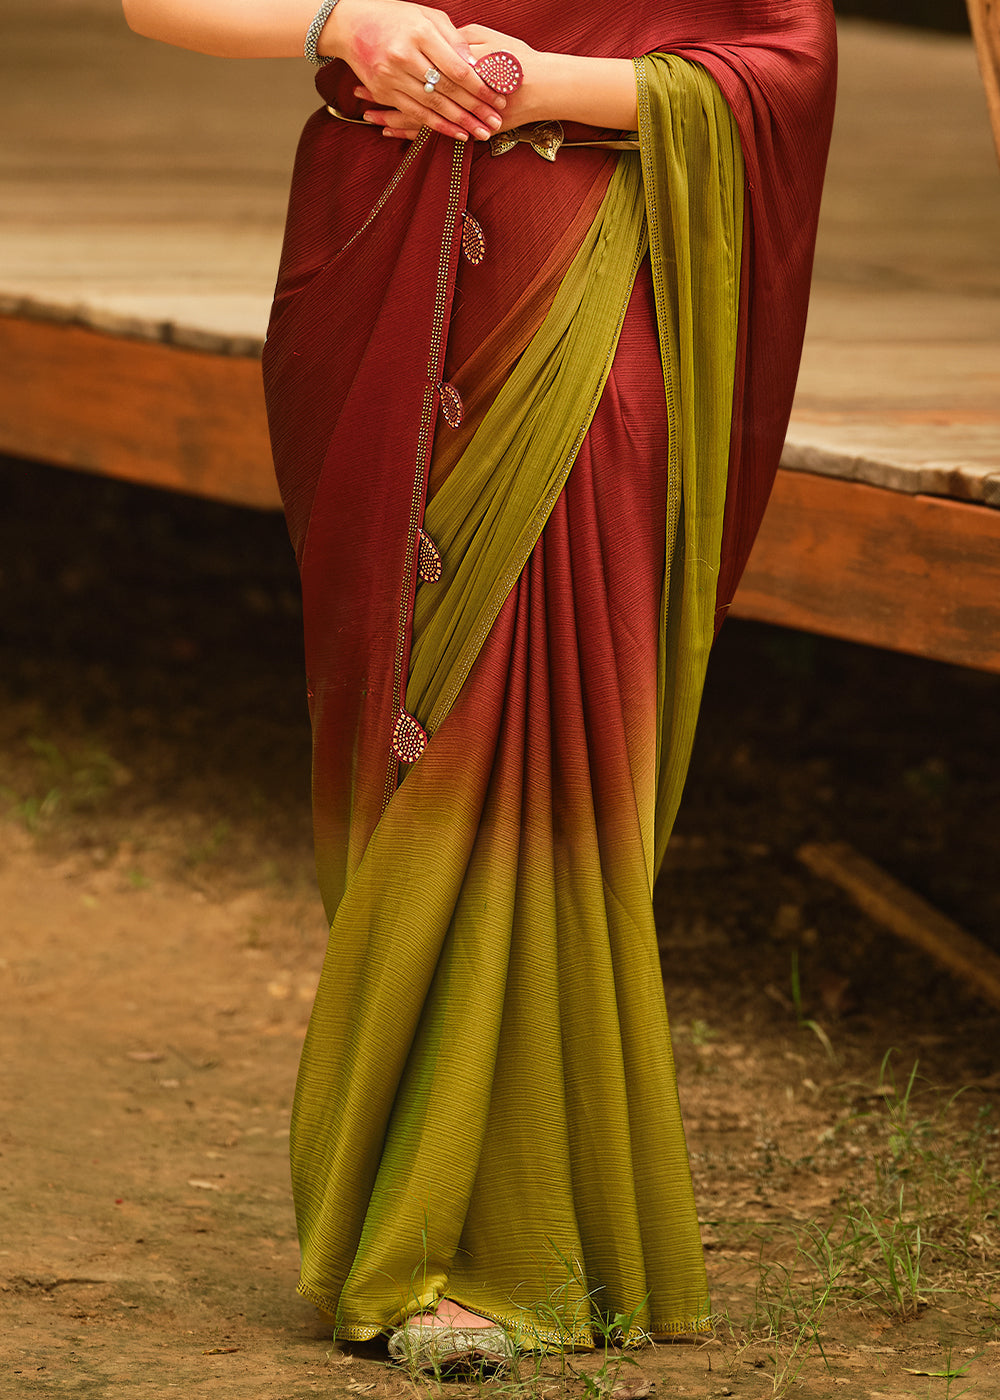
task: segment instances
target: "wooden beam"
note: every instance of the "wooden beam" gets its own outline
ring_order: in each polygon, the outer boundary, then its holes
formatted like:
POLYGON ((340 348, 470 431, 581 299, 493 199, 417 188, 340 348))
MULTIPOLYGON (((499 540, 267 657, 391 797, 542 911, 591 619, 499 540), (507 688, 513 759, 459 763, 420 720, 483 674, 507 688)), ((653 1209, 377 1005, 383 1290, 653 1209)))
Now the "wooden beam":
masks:
MULTIPOLYGON (((782 469, 744 580, 732 608, 735 615, 1000 672, 1000 510, 927 496, 911 496, 841 479, 782 469)), ((76 325, 0 315, 0 451, 267 510, 281 505, 271 469, 258 359, 251 355, 224 355, 103 333, 76 325)))
POLYGON ((731 610, 736 615, 1000 673, 1000 510, 921 495, 910 496, 854 482, 781 469, 751 560, 731 610))
POLYGON ((0 452, 259 508, 276 508, 280 503, 271 463, 258 358, 222 355, 101 333, 85 327, 0 315, 0 452))
POLYGON ((1000 159, 1000 3, 996 0, 966 0, 981 73, 986 93, 987 104, 998 154, 1000 159))
POLYGON ((814 873, 833 882, 846 892, 863 912, 897 936, 915 945, 965 982, 981 997, 996 1007, 1000 1007, 1000 958, 997 954, 845 842, 810 844, 799 848, 798 858, 814 873))

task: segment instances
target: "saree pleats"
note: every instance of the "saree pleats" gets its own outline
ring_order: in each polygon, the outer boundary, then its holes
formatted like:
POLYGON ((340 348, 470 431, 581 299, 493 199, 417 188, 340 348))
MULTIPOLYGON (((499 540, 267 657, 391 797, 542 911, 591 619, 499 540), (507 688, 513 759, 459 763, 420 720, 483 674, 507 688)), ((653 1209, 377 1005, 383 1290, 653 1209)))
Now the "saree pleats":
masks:
POLYGON ((590 1342, 590 1310, 631 1317, 635 1330, 688 1331, 704 1324, 707 1308, 704 1272, 673 1075, 640 810, 650 811, 655 794, 656 634, 665 542, 663 511, 667 472, 662 394, 640 371, 656 332, 650 282, 645 272, 634 292, 614 366, 586 442, 530 559, 505 603, 452 710, 390 804, 338 911, 304 1054, 294 1117, 293 1171, 303 1230, 303 1292, 336 1317, 341 1336, 366 1336, 443 1294, 509 1323, 525 1343, 590 1342))

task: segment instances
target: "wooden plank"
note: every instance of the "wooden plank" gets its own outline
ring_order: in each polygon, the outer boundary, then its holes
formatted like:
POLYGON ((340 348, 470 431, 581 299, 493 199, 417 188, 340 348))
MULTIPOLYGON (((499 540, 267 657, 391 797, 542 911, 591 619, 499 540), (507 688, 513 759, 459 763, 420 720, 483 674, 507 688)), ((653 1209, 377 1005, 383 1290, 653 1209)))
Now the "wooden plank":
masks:
POLYGON ((863 912, 897 936, 915 945, 961 979, 993 1007, 1000 1007, 1000 956, 843 841, 826 844, 808 844, 798 849, 798 858, 814 873, 835 883, 846 892, 863 912))
POLYGON ((1000 510, 932 497, 903 495, 871 486, 782 469, 779 473, 772 499, 732 611, 736 615, 1000 673, 1000 510))
POLYGON ((281 505, 273 476, 265 418, 259 359, 253 357, 227 356, 107 335, 79 326, 0 316, 0 452, 264 509, 281 505))
POLYGON ((1000 159, 1000 5, 997 0, 966 0, 987 100, 987 104, 998 154, 1000 159))

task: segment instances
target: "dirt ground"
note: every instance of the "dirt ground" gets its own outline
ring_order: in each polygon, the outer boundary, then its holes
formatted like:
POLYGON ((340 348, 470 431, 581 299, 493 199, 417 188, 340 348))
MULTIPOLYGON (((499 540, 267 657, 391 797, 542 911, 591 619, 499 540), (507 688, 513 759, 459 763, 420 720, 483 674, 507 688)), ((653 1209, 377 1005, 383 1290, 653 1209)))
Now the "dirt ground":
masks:
MULTIPOLYGON (((375 1346, 343 1352, 295 1291, 296 1245, 285 1160, 295 1066, 326 938, 312 881, 308 800, 309 751, 294 569, 280 519, 10 461, 0 475, 0 1006, 0 1395, 143 1395, 283 1400, 308 1394, 402 1396, 416 1392, 375 1346)), ((1000 1397, 998 1121, 1000 1014, 865 918, 796 859, 802 842, 843 838, 1000 952, 998 715, 1000 678, 734 622, 716 649, 689 791, 658 897, 664 971, 717 1320, 711 1341, 646 1349, 627 1362, 602 1355, 524 1364, 524 1394, 705 1396, 1000 1397)), ((460 1380, 445 1393, 480 1393, 460 1380)))

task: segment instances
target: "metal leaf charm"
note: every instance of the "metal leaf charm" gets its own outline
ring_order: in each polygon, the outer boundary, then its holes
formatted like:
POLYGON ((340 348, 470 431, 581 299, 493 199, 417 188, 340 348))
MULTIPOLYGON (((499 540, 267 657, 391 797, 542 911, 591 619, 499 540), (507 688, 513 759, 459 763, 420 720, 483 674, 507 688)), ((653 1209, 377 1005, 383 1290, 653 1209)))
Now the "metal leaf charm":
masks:
POLYGON ((440 579, 443 571, 443 563, 440 553, 429 535, 424 530, 418 530, 418 573, 423 582, 434 583, 440 579))
POLYGON ((410 765, 422 756, 428 741, 428 736, 416 719, 401 708, 393 730, 392 749, 400 761, 410 765))
POLYGON ((517 91, 523 81, 523 70, 517 58, 507 51, 497 51, 484 55, 475 65, 475 70, 486 85, 496 92, 505 95, 509 95, 517 91))
POLYGON ((462 232, 461 245, 463 254, 471 264, 477 266, 484 260, 486 252, 485 239, 481 225, 472 215, 465 211, 462 216, 462 232))
POLYGON ((443 382, 437 385, 439 394, 442 413, 448 425, 453 428, 459 428, 464 418, 464 406, 460 395, 455 387, 449 383, 443 382))
POLYGON ((537 122, 533 127, 525 128, 526 132, 530 132, 530 144, 537 154, 550 161, 554 161, 564 140, 564 130, 560 122, 556 121, 537 122))
POLYGON ((498 133, 489 140, 491 155, 498 156, 505 154, 512 150, 517 146, 519 139, 518 134, 519 128, 514 128, 508 131, 498 133))

